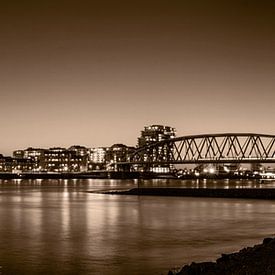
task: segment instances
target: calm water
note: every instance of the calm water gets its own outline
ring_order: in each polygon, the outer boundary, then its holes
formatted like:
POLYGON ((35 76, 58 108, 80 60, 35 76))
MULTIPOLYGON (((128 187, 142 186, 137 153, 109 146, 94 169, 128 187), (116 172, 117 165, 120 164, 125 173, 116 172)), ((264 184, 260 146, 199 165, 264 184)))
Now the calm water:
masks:
MULTIPOLYGON (((275 233, 275 201, 204 198, 148 197, 109 195, 84 192, 88 190, 126 189, 137 186, 137 181, 103 180, 0 180, 0 266, 2 266, 2 274, 138 274, 166 274, 169 269, 193 261, 214 259, 222 253, 238 250, 244 246, 252 245, 275 233)), ((236 187, 275 187, 275 182, 270 181, 264 183, 244 181, 186 181, 155 180, 138 183, 141 185, 154 186, 210 187, 215 188, 223 186, 227 188, 236 187)))

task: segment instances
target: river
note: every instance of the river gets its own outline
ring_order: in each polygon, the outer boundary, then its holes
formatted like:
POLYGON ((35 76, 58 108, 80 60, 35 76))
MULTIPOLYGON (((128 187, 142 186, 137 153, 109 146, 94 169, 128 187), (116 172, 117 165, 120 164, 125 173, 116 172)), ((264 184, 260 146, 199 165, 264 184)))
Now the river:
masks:
POLYGON ((104 180, 89 179, 85 180, 0 180, 0 274, 59 274, 130 274, 167 274, 168 270, 193 261, 213 260, 222 253, 235 251, 245 246, 253 245, 275 233, 275 201, 232 199, 143 196, 111 195, 85 192, 90 191, 129 189, 136 186, 189 187, 216 188, 275 187, 275 181, 262 182, 252 181, 216 181, 150 180, 145 181, 129 180, 104 180))

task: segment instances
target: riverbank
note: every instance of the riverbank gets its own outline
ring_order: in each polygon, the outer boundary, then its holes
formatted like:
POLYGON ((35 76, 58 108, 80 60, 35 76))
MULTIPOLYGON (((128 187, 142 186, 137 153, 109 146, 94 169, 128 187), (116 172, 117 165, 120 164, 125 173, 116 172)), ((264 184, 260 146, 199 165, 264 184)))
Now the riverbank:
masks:
POLYGON ((269 188, 233 188, 229 189, 217 188, 159 188, 134 188, 129 190, 123 191, 110 191, 104 192, 104 194, 119 195, 124 195, 159 196, 172 196, 195 197, 204 197, 225 198, 235 198, 258 199, 271 199, 269 200, 275 199, 275 189, 269 188))
POLYGON ((189 265, 185 265, 179 272, 168 271, 168 275, 258 275, 263 274, 270 275, 275 274, 275 238, 267 238, 263 240, 262 244, 255 245, 254 247, 250 247, 242 249, 238 252, 229 254, 224 254, 214 262, 209 262, 193 263, 189 265))

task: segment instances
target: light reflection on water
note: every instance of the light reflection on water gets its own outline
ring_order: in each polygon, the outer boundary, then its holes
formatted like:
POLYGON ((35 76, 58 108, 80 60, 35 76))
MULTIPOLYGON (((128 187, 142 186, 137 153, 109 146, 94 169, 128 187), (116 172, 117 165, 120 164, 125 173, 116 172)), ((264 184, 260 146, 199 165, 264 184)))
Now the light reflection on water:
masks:
POLYGON ((44 179, 25 179, 3 180, 0 179, 0 191, 8 190, 12 187, 13 191, 16 187, 22 191, 22 188, 27 189, 35 187, 41 187, 43 190, 53 188, 56 190, 57 187, 64 190, 71 189, 95 191, 101 191, 113 189, 119 190, 122 189, 128 189, 138 187, 155 187, 188 188, 226 188, 224 189, 233 188, 275 188, 275 180, 260 180, 230 179, 191 179, 187 180, 173 179, 153 179, 149 180, 141 179, 126 180, 110 179, 50 179, 52 180, 44 179))
MULTIPOLYGON (((127 189, 138 186, 135 180, 11 180, 0 182, 0 264, 4 274, 159 274, 166 274, 168 269, 193 261, 215 259, 220 253, 236 251, 244 246, 251 245, 274 233, 275 213, 275 202, 260 200, 224 199, 210 198, 155 197, 108 195, 82 192, 88 190, 127 189)), ((236 187, 259 186, 258 182, 190 181, 152 180, 138 183, 147 186, 192 187, 208 186, 214 188, 225 186, 229 188, 236 187)), ((266 186, 272 187, 274 183, 269 182, 266 186)))

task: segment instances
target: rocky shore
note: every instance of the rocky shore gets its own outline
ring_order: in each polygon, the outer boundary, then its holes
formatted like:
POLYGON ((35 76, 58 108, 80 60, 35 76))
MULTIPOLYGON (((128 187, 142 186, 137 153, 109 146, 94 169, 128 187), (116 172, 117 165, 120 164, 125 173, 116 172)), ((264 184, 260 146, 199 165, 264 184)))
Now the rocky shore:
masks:
POLYGON ((253 247, 244 248, 238 252, 230 254, 224 254, 214 262, 191 263, 190 265, 186 265, 178 272, 169 271, 167 275, 275 275, 275 238, 267 238, 263 240, 262 244, 258 244, 253 247))

